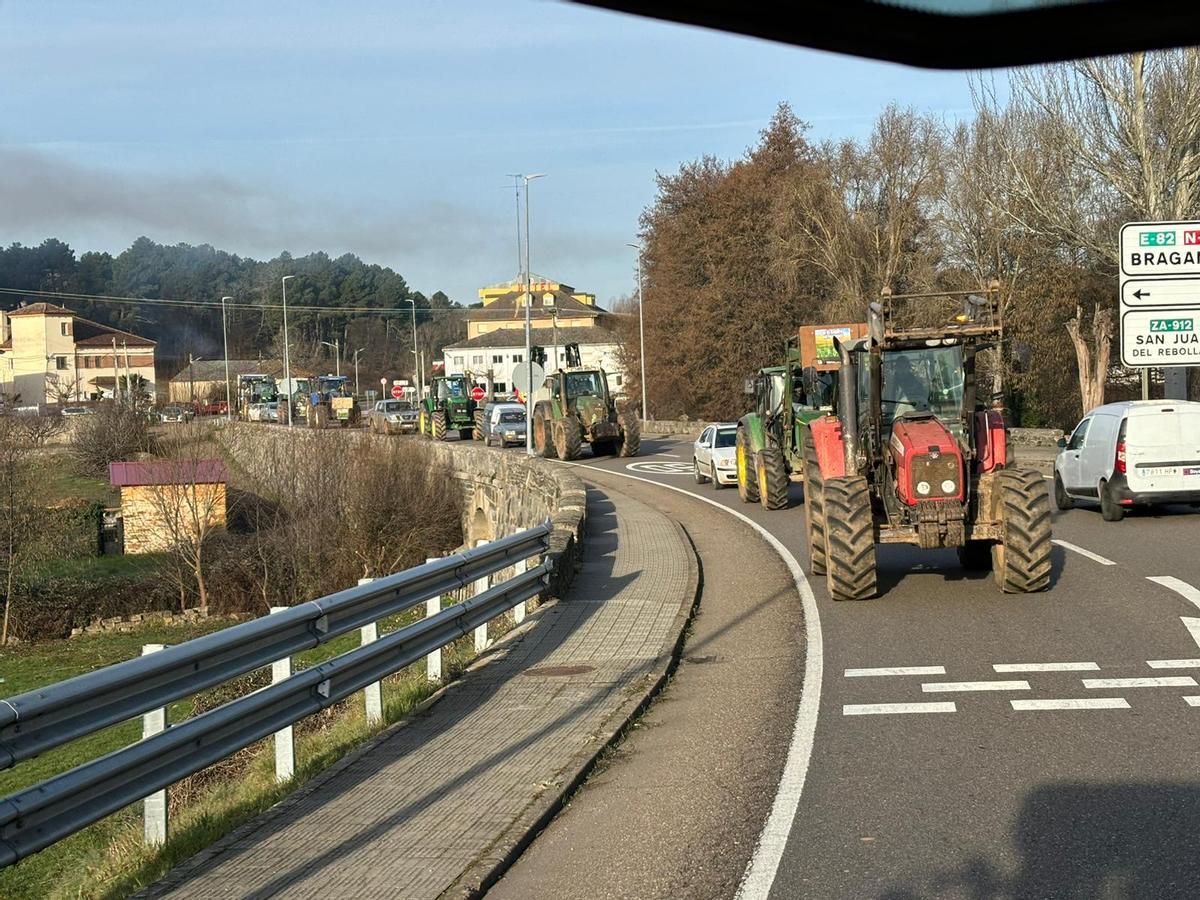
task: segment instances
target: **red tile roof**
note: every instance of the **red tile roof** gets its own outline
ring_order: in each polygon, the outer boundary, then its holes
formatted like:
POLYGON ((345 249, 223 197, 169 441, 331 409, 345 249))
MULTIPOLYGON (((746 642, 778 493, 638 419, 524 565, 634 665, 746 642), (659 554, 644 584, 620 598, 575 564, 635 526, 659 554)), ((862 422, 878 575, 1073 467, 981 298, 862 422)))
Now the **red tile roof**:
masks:
POLYGON ((44 315, 53 315, 58 316, 65 315, 70 316, 74 314, 71 311, 59 306, 43 302, 39 302, 20 307, 7 313, 9 317, 21 316, 44 315))
POLYGON ((111 349, 115 337, 118 350, 127 347, 131 348, 140 347, 153 347, 157 344, 151 340, 119 331, 114 329, 109 332, 75 341, 75 347, 91 348, 95 347, 111 349))
POLYGON ((197 460, 153 460, 141 462, 119 462, 109 463, 110 484, 118 487, 135 486, 185 484, 205 484, 224 483, 228 481, 228 471, 222 461, 217 459, 197 460))

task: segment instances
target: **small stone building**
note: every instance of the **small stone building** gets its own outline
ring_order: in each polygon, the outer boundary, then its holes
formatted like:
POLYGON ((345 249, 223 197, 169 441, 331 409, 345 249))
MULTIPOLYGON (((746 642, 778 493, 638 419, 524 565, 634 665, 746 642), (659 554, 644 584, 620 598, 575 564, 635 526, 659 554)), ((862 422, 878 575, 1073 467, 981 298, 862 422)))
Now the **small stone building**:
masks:
POLYGON ((120 489, 125 554, 137 554, 167 551, 175 544, 195 539, 197 532, 225 527, 227 511, 226 486, 229 474, 223 462, 216 459, 198 460, 154 460, 139 462, 116 462, 110 464, 110 483, 120 489))

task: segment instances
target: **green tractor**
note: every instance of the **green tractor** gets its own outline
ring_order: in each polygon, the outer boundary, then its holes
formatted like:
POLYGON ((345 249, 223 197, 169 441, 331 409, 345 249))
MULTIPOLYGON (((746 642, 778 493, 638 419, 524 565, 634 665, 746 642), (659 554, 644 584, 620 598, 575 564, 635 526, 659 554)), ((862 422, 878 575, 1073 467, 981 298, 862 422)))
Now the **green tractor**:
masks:
POLYGON ((435 376, 431 382, 429 394, 422 400, 418 418, 418 433, 439 440, 445 440, 448 432, 457 430, 461 440, 470 440, 475 424, 475 402, 470 397, 471 385, 465 375, 435 376))
POLYGON ((761 368, 754 378, 747 380, 747 393, 755 396, 755 409, 739 419, 736 437, 736 458, 739 496, 744 503, 760 502, 768 511, 786 508, 788 501, 788 486, 791 479, 802 480, 805 469, 805 431, 808 422, 829 414, 836 394, 838 362, 831 358, 834 337, 846 341, 866 327, 862 325, 803 326, 797 336, 787 339, 785 346, 784 365, 761 368))
POLYGON ((543 386, 533 394, 534 405, 531 423, 535 451, 542 457, 572 460, 579 456, 582 442, 587 440, 594 456, 617 454, 622 457, 638 456, 640 448, 640 422, 632 410, 623 404, 619 406, 609 391, 607 376, 603 369, 581 367, 578 345, 569 343, 565 348, 567 367, 548 375, 543 386))

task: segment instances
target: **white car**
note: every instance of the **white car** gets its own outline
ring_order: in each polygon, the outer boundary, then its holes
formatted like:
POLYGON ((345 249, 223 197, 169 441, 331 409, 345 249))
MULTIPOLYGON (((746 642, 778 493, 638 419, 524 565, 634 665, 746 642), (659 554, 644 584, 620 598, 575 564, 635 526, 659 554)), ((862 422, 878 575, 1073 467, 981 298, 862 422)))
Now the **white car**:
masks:
POLYGON ((733 423, 719 423, 706 427, 694 445, 693 458, 694 478, 697 483, 712 482, 716 490, 730 484, 736 484, 737 480, 735 447, 737 426, 733 423))
POLYGON ((1098 501, 1105 521, 1119 521, 1130 506, 1172 503, 1200 503, 1200 402, 1154 400, 1113 403, 1096 408, 1079 423, 1068 441, 1060 441, 1061 449, 1055 461, 1054 483, 1056 504, 1061 509, 1071 509, 1077 501, 1098 501))
POLYGON ((267 404, 263 402, 256 402, 249 405, 247 409, 247 421, 258 422, 264 421, 267 410, 267 404))

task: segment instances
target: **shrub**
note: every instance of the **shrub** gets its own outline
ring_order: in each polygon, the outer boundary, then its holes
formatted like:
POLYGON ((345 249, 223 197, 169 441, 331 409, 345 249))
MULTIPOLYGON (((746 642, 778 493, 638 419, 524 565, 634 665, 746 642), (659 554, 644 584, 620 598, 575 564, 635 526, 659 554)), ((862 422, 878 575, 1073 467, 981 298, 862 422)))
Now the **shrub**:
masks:
POLYGON ((153 441, 145 415, 127 406, 111 404, 101 407, 93 416, 81 417, 70 445, 70 451, 80 468, 93 474, 104 475, 110 463, 133 458, 152 449, 153 441))

